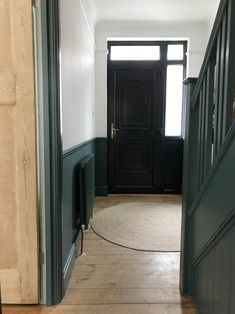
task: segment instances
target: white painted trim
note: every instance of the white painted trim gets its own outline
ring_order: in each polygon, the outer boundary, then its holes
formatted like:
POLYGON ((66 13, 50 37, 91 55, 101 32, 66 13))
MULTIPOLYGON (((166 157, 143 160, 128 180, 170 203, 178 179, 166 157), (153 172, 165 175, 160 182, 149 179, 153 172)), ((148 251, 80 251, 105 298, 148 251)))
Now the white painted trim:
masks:
POLYGON ((72 262, 75 257, 75 254, 76 248, 75 244, 73 244, 70 251, 66 261, 66 263, 63 270, 63 278, 65 279, 71 266, 72 262))
POLYGON ((94 49, 96 49, 95 40, 91 27, 88 20, 86 12, 84 7, 83 2, 82 0, 79 1, 81 7, 81 11, 85 22, 87 27, 88 32, 92 42, 94 49))

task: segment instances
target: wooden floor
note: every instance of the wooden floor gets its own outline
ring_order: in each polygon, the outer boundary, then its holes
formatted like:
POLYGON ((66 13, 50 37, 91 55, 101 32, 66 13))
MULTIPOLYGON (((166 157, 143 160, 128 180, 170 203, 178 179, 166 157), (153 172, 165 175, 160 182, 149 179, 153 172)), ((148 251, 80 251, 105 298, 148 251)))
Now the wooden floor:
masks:
MULTIPOLYGON (((3 314, 16 313, 20 314, 24 313, 63 314, 67 313, 76 314, 168 314, 195 314, 197 313, 191 299, 180 296, 178 287, 179 283, 179 253, 155 253, 135 251, 112 244, 98 237, 90 228, 85 234, 84 253, 76 262, 67 292, 61 304, 56 307, 51 308, 35 307, 4 307, 3 314)), ((143 200, 180 201, 179 197, 169 196, 142 196, 112 196, 108 198, 98 198, 96 202, 96 212, 106 207, 123 202, 143 200)))

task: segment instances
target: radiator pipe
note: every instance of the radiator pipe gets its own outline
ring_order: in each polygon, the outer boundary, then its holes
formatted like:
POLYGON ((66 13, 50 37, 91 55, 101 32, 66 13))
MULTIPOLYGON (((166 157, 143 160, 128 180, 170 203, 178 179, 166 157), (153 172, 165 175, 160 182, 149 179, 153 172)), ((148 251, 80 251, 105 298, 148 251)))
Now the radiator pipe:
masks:
POLYGON ((83 223, 81 226, 81 246, 80 255, 79 255, 80 257, 83 253, 84 235, 85 226, 83 223))

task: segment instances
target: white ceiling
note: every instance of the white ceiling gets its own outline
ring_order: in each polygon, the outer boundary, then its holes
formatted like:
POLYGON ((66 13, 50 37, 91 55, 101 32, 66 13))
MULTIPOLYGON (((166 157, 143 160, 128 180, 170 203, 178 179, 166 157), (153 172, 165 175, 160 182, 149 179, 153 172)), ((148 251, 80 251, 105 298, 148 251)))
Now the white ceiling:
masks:
POLYGON ((111 21, 128 21, 151 22, 182 22, 189 21, 194 22, 203 21, 210 22, 214 17, 218 6, 219 0, 90 0, 93 7, 96 19, 96 22, 111 21))

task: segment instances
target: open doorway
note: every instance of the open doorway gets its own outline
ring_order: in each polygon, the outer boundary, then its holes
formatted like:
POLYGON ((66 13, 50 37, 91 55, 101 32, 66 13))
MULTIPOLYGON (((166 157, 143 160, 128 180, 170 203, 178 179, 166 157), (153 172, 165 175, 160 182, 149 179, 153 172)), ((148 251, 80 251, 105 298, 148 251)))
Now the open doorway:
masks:
POLYGON ((185 77, 186 69, 186 59, 187 41, 109 41, 108 46, 108 136, 108 184, 110 193, 177 193, 181 192, 183 143, 182 138, 182 82, 185 77))
POLYGON ((37 159, 38 191, 39 218, 40 246, 39 256, 40 276, 40 286, 41 290, 40 303, 49 305, 53 305, 60 302, 64 294, 62 260, 62 249, 61 245, 62 241, 61 209, 62 187, 62 151, 61 132, 60 109, 60 77, 59 73, 60 65, 59 16, 59 5, 58 0, 44 1, 35 2, 33 10, 34 16, 35 67, 37 115, 37 159))

